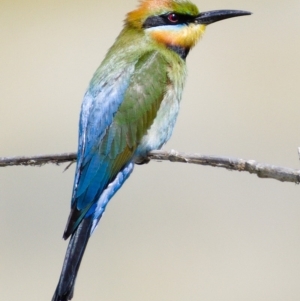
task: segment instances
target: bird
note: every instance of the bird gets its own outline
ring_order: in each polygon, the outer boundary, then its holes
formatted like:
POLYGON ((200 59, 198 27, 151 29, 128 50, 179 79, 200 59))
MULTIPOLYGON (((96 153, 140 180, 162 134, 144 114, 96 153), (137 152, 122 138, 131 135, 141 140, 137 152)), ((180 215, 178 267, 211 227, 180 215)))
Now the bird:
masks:
POLYGON ((97 226, 110 200, 132 173, 135 164, 144 164, 150 162, 147 155, 150 151, 161 149, 171 136, 179 110, 186 76, 186 57, 202 36, 207 26, 215 22, 234 17, 250 15, 249 11, 235 10, 217 10, 200 12, 195 4, 187 0, 141 0, 136 8, 127 14, 124 23, 124 27, 93 76, 83 99, 80 115, 77 161, 71 203, 71 209, 63 236, 65 240, 70 237, 60 277, 52 301, 67 301, 73 298, 76 277, 89 239, 97 226))

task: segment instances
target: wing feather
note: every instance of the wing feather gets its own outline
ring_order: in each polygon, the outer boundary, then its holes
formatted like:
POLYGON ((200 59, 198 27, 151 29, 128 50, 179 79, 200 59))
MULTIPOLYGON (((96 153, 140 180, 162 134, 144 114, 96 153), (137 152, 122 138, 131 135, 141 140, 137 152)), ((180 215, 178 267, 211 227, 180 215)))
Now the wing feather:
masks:
POLYGON ((157 52, 153 51, 145 54, 135 63, 134 67, 127 68, 115 76, 115 81, 103 83, 97 94, 93 95, 92 90, 88 91, 84 100, 80 121, 80 131, 77 168, 77 175, 74 184, 72 204, 72 208, 65 232, 65 238, 72 234, 78 225, 93 205, 97 203, 102 193, 122 169, 126 167, 133 159, 134 154, 142 138, 150 127, 155 118, 161 102, 165 94, 165 86, 168 80, 166 62, 163 56, 157 52))

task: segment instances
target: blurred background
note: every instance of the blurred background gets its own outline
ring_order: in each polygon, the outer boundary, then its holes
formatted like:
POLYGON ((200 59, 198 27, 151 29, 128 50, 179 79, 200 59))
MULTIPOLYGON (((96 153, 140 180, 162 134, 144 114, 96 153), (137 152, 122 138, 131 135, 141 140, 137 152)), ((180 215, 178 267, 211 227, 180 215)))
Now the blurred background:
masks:
MULTIPOLYGON (((219 301, 300 300, 300 189, 298 185, 267 179, 260 179, 253 175, 206 167, 164 162, 152 162, 148 165, 137 166, 131 177, 112 200, 97 230, 91 239, 82 263, 77 281, 74 300, 120 300, 219 301)), ((253 11, 253 16, 229 19, 209 26, 203 39, 187 58, 189 73, 178 121, 173 136, 164 149, 245 158, 288 167, 299 168, 297 149, 300 144, 300 86, 299 82, 300 64, 300 0, 273 1, 219 0, 194 0, 202 11, 221 9, 239 9, 253 11)), ((74 151, 77 147, 77 129, 81 100, 91 77, 121 29, 125 14, 136 7, 138 1, 66 0, 0 0, 0 156, 33 155, 74 151)), ((63 173, 65 166, 48 166, 39 167, 7 167, 0 170, 0 300, 25 300, 38 301, 51 299, 59 277, 67 244, 61 237, 68 217, 75 165, 63 173)))

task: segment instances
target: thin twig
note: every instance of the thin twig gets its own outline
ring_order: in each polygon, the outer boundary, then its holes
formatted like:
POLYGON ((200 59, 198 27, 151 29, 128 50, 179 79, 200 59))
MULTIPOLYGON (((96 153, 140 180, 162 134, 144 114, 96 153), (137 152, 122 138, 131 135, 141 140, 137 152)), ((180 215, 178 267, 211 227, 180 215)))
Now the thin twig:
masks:
POLYGON ((0 167, 15 166, 40 166, 51 163, 54 164, 58 165, 62 163, 70 162, 71 163, 76 161, 77 156, 78 155, 74 152, 70 153, 55 154, 45 155, 30 156, 8 157, 0 157, 0 167))
MULTIPOLYGON (((300 181, 300 170, 261 163, 252 160, 248 160, 224 157, 200 155, 201 154, 190 154, 179 152, 173 150, 171 151, 153 151, 148 154, 148 158, 151 160, 166 161, 174 162, 189 163, 224 168, 229 170, 242 171, 248 172, 256 175, 261 178, 269 178, 278 180, 284 182, 290 182, 298 184, 300 181)), ((76 161, 77 153, 62 153, 64 154, 46 155, 27 157, 12 157, 0 158, 0 167, 15 166, 40 166, 51 163, 59 165, 59 164, 68 162, 72 163, 76 161)))

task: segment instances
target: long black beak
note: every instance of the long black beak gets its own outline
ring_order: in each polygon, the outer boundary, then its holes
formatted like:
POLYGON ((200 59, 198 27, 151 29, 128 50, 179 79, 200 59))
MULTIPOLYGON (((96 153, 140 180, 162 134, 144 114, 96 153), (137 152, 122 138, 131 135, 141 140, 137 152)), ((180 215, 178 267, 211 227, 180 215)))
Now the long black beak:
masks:
POLYGON ((238 10, 213 10, 215 11, 211 11, 200 13, 195 19, 195 23, 207 25, 215 22, 234 17, 242 16, 247 15, 251 15, 252 13, 250 12, 238 10))

